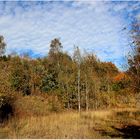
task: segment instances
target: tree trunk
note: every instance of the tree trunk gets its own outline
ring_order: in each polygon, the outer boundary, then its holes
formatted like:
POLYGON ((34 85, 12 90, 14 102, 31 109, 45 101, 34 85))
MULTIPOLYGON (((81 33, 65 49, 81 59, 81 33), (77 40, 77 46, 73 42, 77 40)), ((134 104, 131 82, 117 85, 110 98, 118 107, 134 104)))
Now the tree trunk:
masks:
POLYGON ((68 87, 68 83, 67 85, 67 104, 68 110, 70 107, 70 103, 69 98, 68 87))
POLYGON ((87 112, 89 108, 88 103, 88 86, 87 79, 87 75, 85 75, 86 81, 86 110, 87 112))
POLYGON ((80 113, 81 109, 81 104, 80 101, 81 103, 80 99, 81 101, 80 96, 80 67, 78 70, 78 109, 80 113))

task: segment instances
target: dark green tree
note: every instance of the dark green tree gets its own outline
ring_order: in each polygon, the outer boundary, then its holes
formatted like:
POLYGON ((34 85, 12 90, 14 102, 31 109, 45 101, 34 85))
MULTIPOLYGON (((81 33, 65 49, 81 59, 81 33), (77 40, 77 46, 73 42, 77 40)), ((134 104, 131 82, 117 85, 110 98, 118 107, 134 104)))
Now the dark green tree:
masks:
POLYGON ((30 78, 29 69, 29 65, 27 60, 22 60, 18 57, 16 57, 14 58, 13 59, 12 67, 11 70, 12 68, 11 73, 10 79, 11 85, 11 87, 16 91, 22 92, 23 94, 28 95, 31 93, 30 86, 30 78))

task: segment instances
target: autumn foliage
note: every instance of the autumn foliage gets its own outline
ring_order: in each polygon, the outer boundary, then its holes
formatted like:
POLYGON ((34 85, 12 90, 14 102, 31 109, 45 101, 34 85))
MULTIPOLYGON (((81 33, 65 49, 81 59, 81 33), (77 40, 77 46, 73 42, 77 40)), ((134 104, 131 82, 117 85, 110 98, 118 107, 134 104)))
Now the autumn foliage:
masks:
MULTIPOLYGON (((50 44, 50 49, 48 55, 42 58, 31 59, 28 55, 23 56, 15 55, 10 55, 8 56, 2 55, 0 59, 0 79, 1 84, 0 91, 0 102, 4 101, 5 104, 10 103, 11 100, 13 101, 11 105, 14 108, 15 112, 20 112, 20 114, 31 114, 38 115, 44 114, 49 111, 51 112, 55 111, 58 112, 64 110, 84 110, 88 111, 89 110, 105 108, 117 106, 120 102, 120 100, 123 96, 122 90, 128 89, 129 80, 128 75, 124 72, 120 72, 116 66, 111 62, 101 62, 95 54, 87 54, 82 57, 79 47, 75 47, 74 51, 72 56, 62 50, 62 44, 59 39, 53 39, 50 44), (3 100, 4 96, 7 100, 3 100), (12 96, 16 98, 11 99, 12 96)), ((129 99, 127 102, 121 103, 121 105, 129 103, 129 99)), ((2 45, 1 49, 5 49, 2 45)), ((128 92, 128 97, 130 96, 128 92)))

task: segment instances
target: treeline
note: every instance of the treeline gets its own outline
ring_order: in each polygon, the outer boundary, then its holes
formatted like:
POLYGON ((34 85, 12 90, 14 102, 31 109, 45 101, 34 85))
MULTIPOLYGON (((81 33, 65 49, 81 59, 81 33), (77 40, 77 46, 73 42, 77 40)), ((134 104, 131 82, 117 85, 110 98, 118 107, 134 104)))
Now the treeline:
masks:
POLYGON ((119 71, 117 67, 111 62, 102 62, 97 58, 95 54, 89 54, 85 52, 82 56, 79 47, 74 47, 74 51, 72 57, 67 53, 63 51, 63 46, 58 38, 53 39, 50 43, 50 47, 48 55, 42 58, 38 58, 34 59, 29 57, 29 55, 20 56, 15 54, 12 54, 7 56, 5 55, 6 49, 6 44, 4 41, 4 37, 0 35, 0 108, 6 104, 8 104, 16 100, 17 96, 21 95, 17 98, 20 99, 23 97, 43 97, 43 101, 45 100, 49 100, 48 102, 54 110, 57 110, 58 106, 62 109, 69 109, 82 110, 97 109, 111 107, 115 107, 132 106, 136 105, 137 99, 135 101, 135 95, 139 95, 140 89, 140 35, 139 24, 134 24, 132 30, 133 48, 133 52, 128 57, 128 70, 124 72, 119 71))
MULTIPOLYGON (((116 106, 120 100, 125 100, 125 102, 129 103, 129 99, 123 99, 120 97, 128 95, 124 93, 129 87, 130 79, 125 72, 120 72, 114 64, 110 62, 101 62, 94 54, 90 54, 86 53, 82 56, 79 48, 77 47, 74 48, 73 56, 68 55, 66 52, 63 52, 63 48, 61 43, 59 39, 56 38, 50 42, 50 48, 49 52, 47 56, 43 58, 32 59, 27 54, 21 57, 17 55, 13 55, 5 56, 5 47, 1 47, 0 70, 0 83, 1 81, 0 92, 1 96, 8 95, 12 96, 10 93, 20 94, 24 96, 30 95, 31 96, 39 96, 44 95, 56 97, 60 103, 62 108, 73 109, 85 110, 92 109, 105 108, 111 106, 116 106)), ((1 37, 1 46, 6 46, 3 39, 5 38, 1 37)), ((55 99, 54 102, 55 105, 55 99)))

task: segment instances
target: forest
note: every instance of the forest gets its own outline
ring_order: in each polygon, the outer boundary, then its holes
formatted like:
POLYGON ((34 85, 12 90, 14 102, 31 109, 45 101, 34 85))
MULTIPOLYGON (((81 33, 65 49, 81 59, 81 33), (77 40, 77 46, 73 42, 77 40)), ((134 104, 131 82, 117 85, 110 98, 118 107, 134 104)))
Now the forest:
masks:
POLYGON ((74 46, 73 56, 63 51, 63 44, 59 38, 55 38, 50 41, 49 53, 45 57, 37 58, 31 58, 29 54, 25 54, 21 56, 15 53, 12 53, 6 56, 6 43, 4 37, 0 35, 0 126, 1 124, 0 133, 0 137, 4 138, 81 138, 137 138, 140 133, 139 128, 140 114, 139 110, 140 106, 139 99, 140 101, 140 26, 138 23, 133 25, 131 35, 133 41, 131 45, 133 46, 131 52, 127 57, 128 63, 126 64, 127 70, 125 71, 121 71, 111 62, 103 62, 99 60, 97 55, 85 52, 83 56, 81 53, 80 47, 74 46), (130 125, 131 129, 123 130, 124 125, 128 127, 130 125), (111 122, 113 117, 118 119, 115 121, 111 122), (117 126, 116 131, 111 126, 117 126), (103 121, 102 119, 106 119, 110 122, 103 121), (78 126, 74 125, 75 121, 78 126), (116 113, 112 115, 112 111, 116 113), (47 121, 47 125, 43 124, 47 121), (83 130, 83 134, 79 133, 83 130), (98 134, 94 134, 97 130, 98 134), (66 130, 61 133, 65 128, 66 130))

